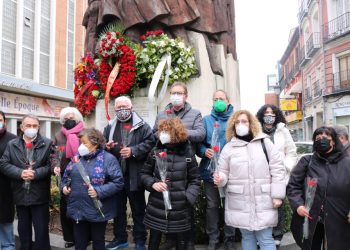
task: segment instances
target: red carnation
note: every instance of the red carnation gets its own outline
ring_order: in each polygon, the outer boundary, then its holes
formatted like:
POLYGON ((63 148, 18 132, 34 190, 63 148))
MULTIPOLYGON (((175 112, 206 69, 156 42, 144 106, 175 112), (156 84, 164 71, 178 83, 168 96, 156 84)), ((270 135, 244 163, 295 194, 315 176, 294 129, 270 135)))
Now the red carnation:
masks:
POLYGON ((315 180, 309 180, 308 183, 309 186, 313 186, 317 185, 317 181, 315 180))
POLYGON ((108 30, 106 33, 107 36, 110 36, 111 34, 108 30))
POLYGON ((215 128, 220 127, 220 124, 218 123, 214 123, 214 127, 217 127, 215 128))
POLYGON ((161 158, 166 158, 167 157, 167 153, 163 151, 164 152, 160 152, 159 155, 161 158))
POLYGON ((124 129, 126 130, 130 130, 131 128, 131 124, 129 123, 125 123, 123 126, 124 129))
POLYGON ((25 143, 25 148, 28 149, 32 149, 33 147, 33 143, 31 142, 27 143, 25 143))
POLYGON ((64 146, 58 146, 57 148, 60 152, 64 152, 65 148, 64 146))
POLYGON ((119 39, 120 42, 123 42, 124 40, 123 36, 122 38, 121 36, 119 39))
POLYGON ((218 152, 219 150, 219 146, 216 145, 212 147, 212 148, 214 152, 218 152))
POLYGON ((121 34, 117 31, 115 32, 116 36, 119 36, 121 34))
POLYGON ((140 38, 141 42, 142 41, 146 40, 146 36, 145 35, 141 35, 140 38))

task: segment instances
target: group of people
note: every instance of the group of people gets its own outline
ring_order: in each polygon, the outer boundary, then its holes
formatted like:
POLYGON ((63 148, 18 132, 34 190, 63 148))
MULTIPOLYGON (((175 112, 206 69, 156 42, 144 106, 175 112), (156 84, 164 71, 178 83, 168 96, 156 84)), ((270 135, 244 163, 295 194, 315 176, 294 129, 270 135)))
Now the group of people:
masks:
POLYGON ((91 242, 94 250, 128 248, 127 219, 127 201, 129 200, 133 222, 133 238, 136 250, 146 249, 147 229, 149 229, 148 249, 194 249, 195 227, 193 206, 199 193, 202 180, 206 202, 206 231, 209 239, 208 250, 218 249, 220 232, 219 211, 222 195, 225 195, 224 249, 234 249, 235 230, 239 229, 242 236, 242 246, 244 250, 262 249, 266 250, 277 249, 284 232, 285 211, 283 207, 287 197, 293 210, 292 232, 298 245, 303 249, 347 249, 350 244, 348 236, 350 232, 350 183, 347 179, 350 173, 350 159, 345 154, 349 145, 346 127, 320 127, 313 133, 314 153, 297 160, 296 148, 291 135, 285 124, 285 119, 281 110, 273 105, 263 105, 255 116, 247 110, 234 111, 226 92, 218 89, 213 95, 213 107, 211 113, 204 117, 187 102, 187 88, 182 82, 175 82, 170 89, 170 103, 157 116, 153 129, 133 110, 131 100, 123 95, 115 99, 115 118, 109 122, 102 132, 94 128, 85 128, 82 115, 75 107, 63 108, 60 114, 61 129, 52 141, 39 134, 40 120, 34 115, 24 115, 20 128, 23 133, 18 137, 6 131, 6 115, 0 111, 0 249, 14 249, 13 223, 16 206, 20 244, 20 250, 32 249, 32 225, 35 233, 34 249, 43 250, 50 249, 48 226, 49 222, 50 176, 56 174, 61 195, 60 206, 62 230, 66 248, 73 247, 82 250, 91 242), (307 208, 305 194, 309 178, 316 180, 317 188, 311 208, 307 208), (105 246, 105 233, 107 222, 114 219, 114 239, 105 246), (308 237, 305 237, 305 220, 308 220, 308 237), (148 203, 145 198, 145 190, 149 191, 148 203), (198 166, 196 155, 201 158, 198 166))

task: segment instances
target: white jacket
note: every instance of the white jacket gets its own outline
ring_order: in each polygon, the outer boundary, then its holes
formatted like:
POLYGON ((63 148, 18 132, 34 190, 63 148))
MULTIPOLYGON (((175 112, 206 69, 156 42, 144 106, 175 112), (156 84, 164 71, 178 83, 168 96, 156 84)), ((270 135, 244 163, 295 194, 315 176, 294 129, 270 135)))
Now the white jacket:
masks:
POLYGON ((234 137, 232 140, 225 145, 220 155, 218 168, 221 179, 219 186, 223 186, 227 185, 225 203, 225 224, 235 227, 251 230, 259 230, 276 226, 278 221, 278 210, 273 208, 272 201, 273 198, 284 199, 286 188, 286 172, 281 155, 266 134, 260 133, 249 143, 234 137), (269 160, 269 165, 266 159, 261 142, 263 137, 269 160))
POLYGON ((287 170, 287 171, 289 177, 290 173, 296 164, 297 162, 297 152, 295 144, 290 133, 288 129, 286 128, 284 123, 278 123, 276 127, 276 130, 274 134, 274 143, 278 150, 281 154, 284 164, 287 170))

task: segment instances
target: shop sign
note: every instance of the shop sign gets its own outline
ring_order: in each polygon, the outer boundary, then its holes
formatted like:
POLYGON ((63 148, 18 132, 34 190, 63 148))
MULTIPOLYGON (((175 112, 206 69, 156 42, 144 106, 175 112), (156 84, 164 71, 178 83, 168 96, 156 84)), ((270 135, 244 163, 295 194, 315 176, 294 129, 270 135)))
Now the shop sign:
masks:
POLYGON ((280 107, 282 111, 296 111, 297 109, 297 99, 281 99, 280 102, 280 107))
POLYGON ((68 102, 65 102, 29 96, 14 94, 0 91, 0 110, 6 113, 15 114, 32 114, 38 116, 50 117, 59 118, 59 115, 62 108, 70 106, 68 102))
POLYGON ((337 108, 333 109, 334 115, 335 116, 349 116, 350 114, 350 106, 342 108, 337 108))
POLYGON ((297 112, 293 112, 293 113, 286 116, 286 120, 288 124, 289 123, 302 120, 303 116, 302 115, 302 111, 295 111, 297 112))

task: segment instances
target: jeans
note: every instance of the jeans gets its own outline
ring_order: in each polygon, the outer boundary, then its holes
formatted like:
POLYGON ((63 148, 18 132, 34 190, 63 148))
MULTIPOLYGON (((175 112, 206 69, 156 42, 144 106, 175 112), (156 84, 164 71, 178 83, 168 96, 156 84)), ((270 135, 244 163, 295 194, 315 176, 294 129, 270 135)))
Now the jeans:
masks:
POLYGON ((0 249, 3 250, 15 250, 15 242, 13 230, 13 223, 2 223, 4 224, 0 224, 0 249))
POLYGON ((79 221, 79 223, 75 223, 74 226, 75 246, 75 250, 86 250, 90 239, 92 240, 92 246, 93 250, 104 250, 105 248, 105 233, 107 222, 97 222, 79 221))
POLYGON ((251 231, 244 229, 240 229, 242 236, 242 249, 245 250, 256 250, 257 248, 257 241, 259 242, 260 248, 262 250, 276 250, 276 248, 274 240, 272 236, 272 228, 268 228, 257 231, 251 231))
POLYGON ((20 242, 20 250, 32 250, 32 226, 33 224, 35 235, 35 239, 34 250, 47 250, 51 249, 50 247, 49 234, 49 203, 44 204, 27 206, 21 206, 17 205, 16 208, 18 219, 18 230, 20 242))
MULTIPOLYGON (((204 188, 205 196, 207 201, 206 212, 206 231, 209 237, 209 241, 219 242, 219 233, 220 235, 219 226, 219 214, 220 198, 218 188, 211 182, 204 181, 204 188)), ((224 228, 224 241, 226 241, 230 238, 234 237, 235 235, 235 228, 230 226, 227 226, 225 223, 224 228)), ((223 203, 224 205, 224 200, 223 203)))
POLYGON ((144 219, 146 206, 144 190, 136 191, 130 191, 130 181, 127 175, 124 179, 125 188, 117 193, 117 214, 114 220, 114 226, 113 230, 115 239, 121 242, 127 242, 128 236, 126 231, 127 225, 127 198, 129 198, 129 202, 131 209, 134 226, 133 227, 133 233, 134 243, 142 245, 146 243, 147 233, 143 221, 144 219))

